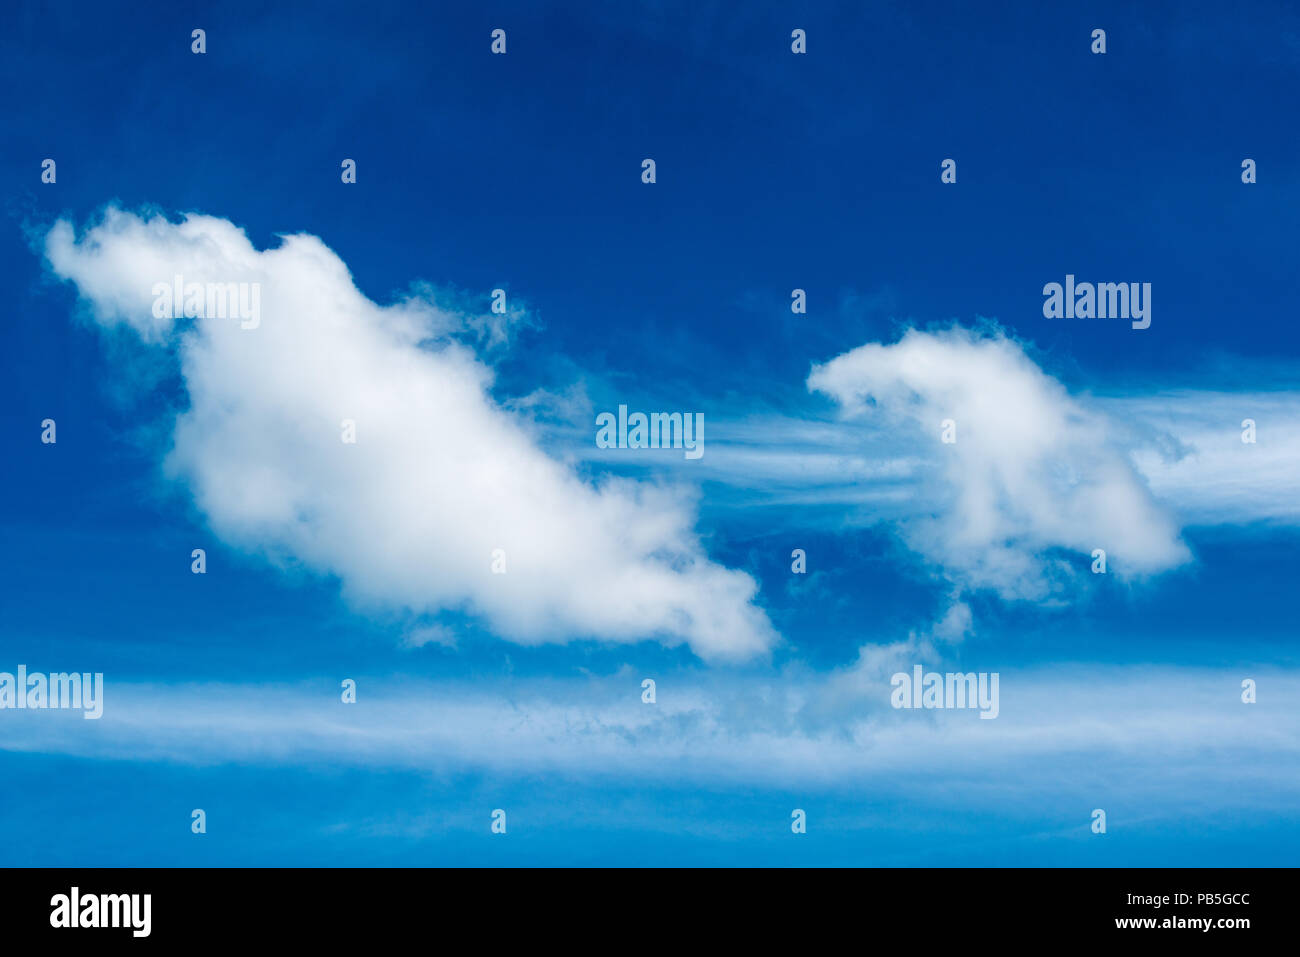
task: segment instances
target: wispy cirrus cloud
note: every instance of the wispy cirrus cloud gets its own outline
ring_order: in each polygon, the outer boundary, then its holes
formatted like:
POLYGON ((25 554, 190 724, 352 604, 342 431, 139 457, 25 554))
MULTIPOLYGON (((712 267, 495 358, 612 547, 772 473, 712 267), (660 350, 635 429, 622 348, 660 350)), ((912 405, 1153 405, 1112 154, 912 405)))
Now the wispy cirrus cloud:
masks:
POLYGON ((1097 404, 1115 421, 1127 424, 1129 434, 1125 440, 1135 464, 1158 499, 1168 503, 1185 523, 1209 525, 1260 523, 1291 526, 1300 525, 1300 391, 1214 391, 1170 390, 1152 394, 1103 399, 1097 404))
POLYGON ((420 769, 441 773, 563 774, 586 780, 705 785, 726 783, 813 790, 847 789, 936 800, 1033 801, 1048 793, 1072 793, 1085 803, 1104 785, 1124 780, 1130 801, 1149 795, 1166 814, 1191 799, 1206 808, 1247 801, 1277 809, 1294 800, 1300 785, 1291 767, 1300 753, 1300 715, 1286 704, 1300 692, 1296 671, 1068 664, 1001 670, 1001 708, 996 721, 980 720, 975 710, 895 710, 889 705, 890 674, 919 660, 915 646, 866 646, 855 663, 820 675, 793 668, 778 676, 662 675, 655 705, 641 703, 639 673, 627 668, 612 675, 465 684, 377 675, 359 677, 358 704, 340 704, 336 682, 257 684, 108 682, 104 718, 94 723, 60 711, 11 712, 0 726, 0 749, 86 756, 98 759, 208 765, 225 763, 420 769), (1259 704, 1243 704, 1240 683, 1247 674, 1259 683, 1259 704))
MULTIPOLYGON (((1108 391, 1070 395, 1071 400, 1105 423, 1106 443, 1125 456, 1158 505, 1180 525, 1300 524, 1300 410, 1300 391, 1243 389, 1239 391, 1143 388, 1120 394, 1108 391), (1256 422, 1256 443, 1242 443, 1243 420, 1256 422)), ((935 441, 939 428, 900 428, 886 415, 828 416, 816 408, 799 413, 766 411, 710 417, 708 455, 692 465, 692 472, 729 490, 715 502, 721 506, 821 506, 837 523, 847 516, 851 525, 881 521, 891 522, 933 511, 944 449, 935 441)), ((632 463, 644 470, 678 465, 651 452, 613 454, 592 447, 585 419, 581 429, 555 429, 557 443, 604 464, 632 463)))

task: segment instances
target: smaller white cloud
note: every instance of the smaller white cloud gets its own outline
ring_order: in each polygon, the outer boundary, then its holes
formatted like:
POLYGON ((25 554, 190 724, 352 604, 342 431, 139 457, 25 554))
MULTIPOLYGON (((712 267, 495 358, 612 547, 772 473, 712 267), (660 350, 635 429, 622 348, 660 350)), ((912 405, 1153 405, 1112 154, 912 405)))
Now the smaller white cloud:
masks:
MULTIPOLYGON (((921 450, 934 463, 931 477, 920 482, 918 513, 897 520, 905 543, 939 566, 961 587, 992 588, 1006 598, 1044 600, 1060 594, 1096 547, 1107 551, 1109 572, 1126 577, 1144 576, 1173 568, 1191 558, 1172 516, 1156 503, 1138 472, 1115 441, 1115 431, 1105 416, 1069 395, 1061 384, 1044 373, 1015 342, 1001 335, 983 336, 957 328, 936 334, 910 329, 897 344, 866 344, 813 369, 807 386, 835 398, 846 417, 900 433, 900 448, 921 450), (956 442, 941 443, 941 423, 955 422, 956 442)), ((956 620, 944 627, 961 628, 956 620)))
POLYGON ((403 646, 410 648, 418 648, 430 645, 436 645, 448 648, 455 648, 458 644, 458 639, 456 633, 448 627, 438 624, 413 627, 404 635, 403 646))

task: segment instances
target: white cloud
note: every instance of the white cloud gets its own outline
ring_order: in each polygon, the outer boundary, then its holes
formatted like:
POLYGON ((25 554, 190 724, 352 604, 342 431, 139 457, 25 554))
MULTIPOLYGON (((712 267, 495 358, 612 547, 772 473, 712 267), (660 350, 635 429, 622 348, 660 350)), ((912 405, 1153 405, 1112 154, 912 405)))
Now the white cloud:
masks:
POLYGON ((903 540, 963 587, 989 587, 1006 598, 1044 600, 1058 594, 1079 569, 1086 569, 1092 549, 1106 549, 1110 573, 1138 577, 1171 568, 1191 558, 1172 517, 1156 503, 1140 475, 1119 447, 1107 418, 1069 395, 1063 386, 1040 370, 1016 343, 1002 336, 985 337, 955 327, 940 334, 909 330, 897 344, 866 344, 813 369, 807 386, 834 398, 848 417, 903 434, 899 449, 924 448, 934 463, 935 479, 922 479, 924 497, 913 514, 898 518, 903 540), (948 418, 956 422, 956 443, 941 444, 941 423, 948 418), (1060 550, 1077 553, 1067 563, 1060 550))
POLYGON ((258 252, 239 228, 222 219, 191 214, 178 223, 112 209, 78 239, 71 224, 60 220, 46 236, 46 258, 56 274, 75 283, 99 324, 128 324, 147 344, 174 349, 190 405, 176 420, 166 471, 186 483, 214 531, 229 544, 339 577, 346 596, 359 605, 404 609, 417 616, 452 607, 477 613, 501 636, 526 643, 588 637, 620 642, 654 637, 670 644, 685 641, 704 658, 737 659, 763 654, 777 639, 764 612, 753 604, 758 585, 750 576, 709 561, 693 529, 694 501, 680 489, 613 479, 595 487, 538 449, 522 421, 490 397, 492 370, 451 334, 483 329, 481 318, 449 312, 420 295, 383 307, 357 290, 345 265, 319 238, 287 235, 279 247, 258 252), (229 318, 172 319, 153 316, 153 286, 180 273, 187 282, 261 283, 261 324, 252 330, 229 318), (497 548, 506 552, 506 575, 491 573, 491 554, 497 548), (341 421, 356 421, 356 445, 341 442, 341 421))

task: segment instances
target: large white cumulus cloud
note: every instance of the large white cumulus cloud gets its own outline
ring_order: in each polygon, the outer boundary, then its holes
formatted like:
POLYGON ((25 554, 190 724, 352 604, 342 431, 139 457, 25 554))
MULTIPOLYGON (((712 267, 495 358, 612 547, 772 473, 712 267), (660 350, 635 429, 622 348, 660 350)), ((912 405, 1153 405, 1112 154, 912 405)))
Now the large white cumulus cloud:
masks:
POLYGON ((1013 340, 954 328, 940 334, 909 330, 896 344, 866 344, 813 369, 807 386, 835 398, 848 416, 873 418, 905 429, 930 445, 936 472, 919 490, 926 511, 901 520, 902 538, 964 587, 989 587, 1008 598, 1038 600, 1059 596, 1081 569, 1089 568, 1092 549, 1105 549, 1110 573, 1134 577, 1161 572, 1191 558, 1173 519, 1157 505, 1129 458, 1114 443, 1114 427, 1104 415, 1070 396, 1062 384, 1044 373, 1013 340), (956 424, 956 442, 941 443, 941 423, 948 418, 956 424))
POLYGON ((758 586, 750 576, 709 561, 693 529, 694 507, 688 493, 656 485, 613 480, 594 486, 538 448, 526 426, 492 400, 490 367, 448 334, 463 320, 418 297, 382 307, 357 290, 344 263, 316 237, 286 236, 279 247, 258 252, 239 228, 219 218, 189 214, 181 222, 113 209, 80 236, 62 220, 46 234, 46 258, 55 274, 74 283, 99 323, 131 325, 147 343, 175 349, 190 407, 177 417, 167 470, 186 483, 215 532, 228 543, 339 577, 347 597, 361 605, 426 614, 449 608, 478 614, 502 637, 526 643, 580 639, 686 641, 701 657, 740 659, 765 652, 777 638, 765 614, 752 603, 758 586), (180 273, 187 282, 261 283, 261 323, 253 330, 230 318, 167 319, 155 317, 153 288, 180 273), (341 421, 356 421, 356 444, 341 442, 341 421), (504 549, 507 574, 492 574, 491 555, 504 549))

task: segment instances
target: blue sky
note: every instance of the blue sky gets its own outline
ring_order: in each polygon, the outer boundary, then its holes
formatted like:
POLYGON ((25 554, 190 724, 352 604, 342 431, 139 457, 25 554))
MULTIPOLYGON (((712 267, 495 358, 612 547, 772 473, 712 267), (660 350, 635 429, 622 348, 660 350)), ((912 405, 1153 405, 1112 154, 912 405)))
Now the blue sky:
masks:
POLYGON ((0 710, 3 818, 61 840, 10 843, 4 864, 542 864, 1293 865, 1300 740, 1294 594, 1300 477, 1300 339, 1293 324, 1300 139, 1283 106, 1300 64, 1300 15, 1284 5, 1074 5, 580 4, 302 6, 9 7, 4 15, 3 279, 13 298, 3 355, 0 670, 104 672, 105 716, 0 710), (150 287, 183 268, 196 277, 263 284, 262 326, 250 331, 213 318, 154 327, 150 287), (1000 673, 1001 714, 890 709, 890 673, 912 668, 1000 673), (704 414, 705 455, 596 448, 595 415, 618 407, 704 414), (1044 319, 1042 287, 1066 278, 1152 284, 1152 321, 1044 319), (486 572, 496 539, 511 541, 507 575, 486 572), (342 414, 360 420, 356 447, 337 442, 342 414), (1092 547, 1108 550, 1108 574, 1090 573, 1092 547), (507 835, 489 832, 492 809, 508 811, 507 835), (507 291, 508 315, 489 312, 492 289, 507 291), (952 415, 958 442, 939 442, 939 421, 952 415), (191 809, 207 811, 208 833, 190 833, 191 809), (790 52, 792 29, 807 30, 807 55, 790 52), (40 443, 42 419, 57 420, 57 444, 40 443), (807 811, 808 833, 791 833, 791 809, 807 811), (507 31, 507 55, 488 51, 496 27, 507 31), (790 312, 793 288, 807 290, 807 314, 790 312), (192 29, 206 29, 207 53, 190 53, 192 29), (939 182, 943 159, 957 160, 957 183, 939 182), (1106 54, 1090 53, 1092 29, 1106 29, 1106 54), (340 182, 342 159, 356 159, 357 183, 340 182), (190 550, 202 547, 208 572, 191 574, 190 550), (1107 834, 1089 830, 1094 808, 1107 810, 1107 834), (340 702, 342 679, 357 681, 357 703, 340 702), (791 573, 792 549, 806 550, 807 574, 791 573))

